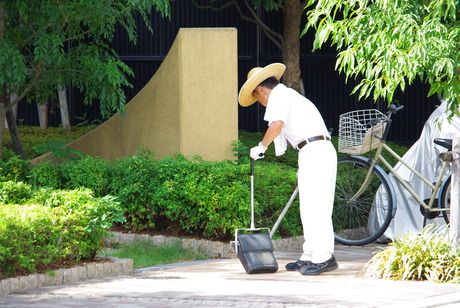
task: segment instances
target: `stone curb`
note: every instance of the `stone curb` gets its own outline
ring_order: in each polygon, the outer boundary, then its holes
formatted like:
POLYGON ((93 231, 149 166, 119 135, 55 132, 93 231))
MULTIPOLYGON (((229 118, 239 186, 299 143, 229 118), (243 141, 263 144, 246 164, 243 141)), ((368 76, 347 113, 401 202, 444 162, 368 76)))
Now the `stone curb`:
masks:
POLYGON ((0 296, 4 296, 11 293, 27 291, 27 290, 49 286, 62 285, 64 284, 78 282, 90 279, 124 275, 129 275, 133 273, 133 260, 129 259, 108 258, 112 261, 97 263, 90 263, 83 265, 62 269, 58 269, 51 272, 53 274, 33 274, 0 280, 0 296))
MULTIPOLYGON (((234 258, 236 256, 231 243, 229 242, 213 241, 200 239, 186 238, 180 238, 171 236, 157 235, 140 234, 116 232, 112 232, 110 237, 106 240, 105 245, 109 247, 115 244, 127 244, 134 241, 148 241, 158 245, 165 245, 179 242, 184 247, 196 252, 204 252, 211 258, 234 258)), ((281 251, 302 250, 303 237, 291 237, 293 238, 288 238, 273 240, 274 251, 281 251)))

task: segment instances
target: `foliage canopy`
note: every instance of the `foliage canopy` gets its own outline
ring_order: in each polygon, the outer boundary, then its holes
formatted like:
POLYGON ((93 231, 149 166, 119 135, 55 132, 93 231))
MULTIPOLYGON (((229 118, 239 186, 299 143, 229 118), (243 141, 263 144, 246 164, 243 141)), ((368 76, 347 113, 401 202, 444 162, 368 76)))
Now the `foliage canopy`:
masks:
POLYGON ((430 85, 429 95, 436 94, 448 101, 451 115, 460 115, 460 2, 455 0, 310 0, 307 6, 312 8, 307 11, 308 21, 303 33, 313 27, 316 31, 314 49, 320 48, 328 41, 339 50, 335 68, 344 73, 347 78, 359 78, 359 82, 353 91, 365 98, 372 96, 374 100, 384 98, 390 103, 397 88, 403 90, 418 78, 430 85))
POLYGON ((136 42, 136 25, 135 14, 140 14, 150 29, 150 11, 152 6, 164 16, 169 16, 170 12, 169 0, 104 0, 94 1, 90 0, 70 1, 43 0, 39 1, 18 0, 0 1, 0 91, 2 102, 7 110, 25 96, 41 103, 50 97, 55 96, 58 88, 71 84, 81 90, 84 94, 85 103, 90 103, 96 99, 100 101, 102 115, 107 116, 112 112, 120 110, 126 101, 122 87, 131 85, 126 77, 133 75, 132 70, 119 59, 116 53, 109 45, 118 26, 126 31, 131 42, 136 42), (17 94, 16 100, 10 104, 11 94, 17 94))

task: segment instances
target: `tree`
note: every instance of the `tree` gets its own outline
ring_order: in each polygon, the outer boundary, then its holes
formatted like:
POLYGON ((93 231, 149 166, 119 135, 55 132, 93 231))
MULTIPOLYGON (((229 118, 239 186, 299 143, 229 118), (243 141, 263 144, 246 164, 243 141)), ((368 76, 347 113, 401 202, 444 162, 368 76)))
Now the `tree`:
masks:
POLYGON ((287 67, 285 74, 283 76, 283 83, 298 90, 301 90, 300 51, 300 43, 301 21, 303 13, 303 9, 308 1, 296 0, 242 0, 250 15, 245 15, 239 3, 242 1, 234 0, 227 1, 215 0, 205 0, 206 4, 202 3, 197 0, 193 0, 196 7, 205 8, 217 10, 221 10, 234 5, 242 19, 259 25, 262 31, 273 43, 281 51, 282 57, 282 61, 287 67), (281 34, 270 28, 260 17, 257 13, 257 9, 263 9, 267 11, 275 11, 281 9, 283 13, 283 33, 281 34))
POLYGON ((456 0, 345 0, 311 0, 308 4, 311 8, 307 13, 308 21, 303 33, 313 27, 316 31, 314 49, 319 48, 328 41, 339 51, 336 63, 336 69, 345 74, 347 78, 357 78, 359 82, 352 93, 359 93, 359 98, 372 96, 374 100, 382 98, 391 103, 394 93, 398 88, 404 91, 405 87, 418 78, 430 85, 429 95, 437 94, 449 102, 450 115, 460 115, 460 2, 456 0))
POLYGON ((132 70, 119 59, 116 53, 109 45, 117 26, 125 30, 131 42, 136 41, 136 24, 134 14, 140 14, 150 30, 150 12, 153 7, 164 16, 170 16, 170 0, 103 0, 95 1, 89 0, 71 1, 43 0, 39 1, 17 0, 0 1, 0 160, 2 156, 4 116, 15 105, 24 98, 40 102, 56 96, 58 89, 68 86, 77 87, 84 95, 84 103, 91 104, 95 99, 99 101, 102 115, 107 116, 116 111, 122 110, 126 100, 122 87, 131 86, 127 78, 133 75, 132 70))

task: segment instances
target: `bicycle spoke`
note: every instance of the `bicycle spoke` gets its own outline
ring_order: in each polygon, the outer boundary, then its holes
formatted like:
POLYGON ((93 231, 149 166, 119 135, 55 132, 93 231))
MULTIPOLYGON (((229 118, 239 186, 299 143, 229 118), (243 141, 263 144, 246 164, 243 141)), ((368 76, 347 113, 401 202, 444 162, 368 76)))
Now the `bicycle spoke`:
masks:
POLYGON ((368 167, 367 162, 354 158, 339 160, 338 167, 335 202, 334 201, 333 222, 337 241, 349 245, 360 245, 365 244, 374 240, 383 233, 384 229, 388 226, 391 213, 392 204, 389 202, 382 203, 380 199, 376 201, 376 193, 382 186, 385 191, 389 187, 382 184, 385 184, 381 174, 374 170, 364 190, 361 188, 368 172, 368 167), (360 191, 359 195, 356 194, 360 191))

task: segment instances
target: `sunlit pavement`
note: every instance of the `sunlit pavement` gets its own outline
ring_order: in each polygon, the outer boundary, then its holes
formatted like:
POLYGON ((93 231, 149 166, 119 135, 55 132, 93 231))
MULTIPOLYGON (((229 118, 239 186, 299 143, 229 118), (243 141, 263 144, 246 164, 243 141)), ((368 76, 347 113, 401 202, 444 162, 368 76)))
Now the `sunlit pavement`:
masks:
POLYGON ((379 250, 379 244, 365 247, 354 247, 336 246, 336 256, 340 269, 317 276, 303 276, 296 272, 287 272, 284 268, 285 264, 299 257, 300 252, 276 252, 280 269, 275 274, 261 274, 247 275, 238 259, 224 259, 181 263, 145 269, 129 276, 88 281, 64 286, 43 288, 0 298, 0 307, 183 307, 361 307, 460 307, 460 285, 452 284, 441 284, 426 282, 404 282, 365 278, 362 269, 375 252, 379 250))

